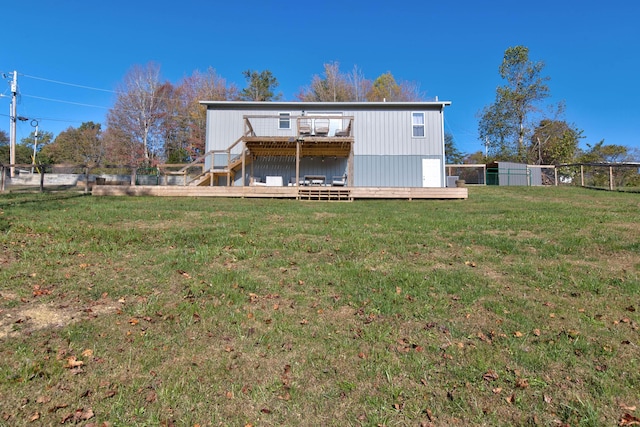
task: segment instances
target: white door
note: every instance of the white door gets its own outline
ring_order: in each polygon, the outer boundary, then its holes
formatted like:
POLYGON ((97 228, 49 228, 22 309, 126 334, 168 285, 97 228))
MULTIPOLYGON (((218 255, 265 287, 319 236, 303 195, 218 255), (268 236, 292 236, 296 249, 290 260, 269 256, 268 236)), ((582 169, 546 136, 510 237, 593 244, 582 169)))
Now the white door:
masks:
POLYGON ((441 164, 440 159, 422 159, 422 176, 423 174, 422 185, 424 187, 442 187, 442 177, 441 164))

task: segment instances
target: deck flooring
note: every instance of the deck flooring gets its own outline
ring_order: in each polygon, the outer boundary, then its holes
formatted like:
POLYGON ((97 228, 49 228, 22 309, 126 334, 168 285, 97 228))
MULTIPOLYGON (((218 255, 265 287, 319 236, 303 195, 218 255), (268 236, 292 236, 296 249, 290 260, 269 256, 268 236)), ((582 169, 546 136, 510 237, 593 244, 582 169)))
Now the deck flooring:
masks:
POLYGON ((257 187, 247 186, 243 187, 239 186, 235 187, 217 186, 210 187, 202 186, 134 186, 100 185, 93 187, 92 194, 96 196, 137 196, 182 197, 216 197, 239 198, 272 198, 310 200, 339 200, 343 201, 365 199, 403 199, 407 200, 428 199, 468 199, 468 189, 464 187, 460 188, 385 187, 271 187, 261 186, 257 187))

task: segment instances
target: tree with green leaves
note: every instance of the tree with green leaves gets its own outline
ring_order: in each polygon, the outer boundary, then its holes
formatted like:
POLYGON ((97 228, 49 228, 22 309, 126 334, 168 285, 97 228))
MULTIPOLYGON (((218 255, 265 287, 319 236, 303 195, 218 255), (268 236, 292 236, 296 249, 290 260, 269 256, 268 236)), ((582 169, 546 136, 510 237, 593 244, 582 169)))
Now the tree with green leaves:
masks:
MULTIPOLYGON (((604 140, 594 144, 586 144, 588 148, 581 151, 577 159, 577 163, 594 164, 609 164, 637 162, 639 159, 629 147, 615 144, 605 145, 604 140)), ((616 168, 615 175, 616 187, 623 187, 627 185, 634 186, 640 185, 640 179, 637 166, 629 168, 616 168)), ((596 167, 592 169, 592 173, 593 185, 604 187, 608 186, 609 176, 608 170, 596 167)))
POLYGON ((580 163, 611 163, 630 162, 635 160, 630 155, 630 151, 628 147, 621 145, 612 144, 606 146, 603 139, 597 143, 593 144, 586 144, 589 149, 581 151, 577 161, 580 163))
POLYGON ((524 46, 510 47, 505 51, 502 63, 499 68, 500 77, 505 81, 504 85, 497 88, 495 102, 482 110, 479 125, 479 136, 482 141, 488 143, 492 154, 504 160, 510 160, 526 162, 528 151, 526 145, 527 136, 531 133, 532 115, 537 112, 542 101, 551 95, 547 83, 549 78, 543 75, 544 63, 540 61, 532 61, 529 57, 529 49, 524 46))
POLYGON ((528 158, 530 162, 537 164, 559 164, 572 162, 578 152, 579 139, 583 138, 582 131, 562 120, 543 119, 534 130, 531 139, 528 158))
POLYGON ((445 159, 447 164, 460 164, 464 162, 465 154, 458 150, 455 144, 454 140, 453 135, 446 131, 444 138, 445 146, 445 159))
POLYGON ((69 127, 58 135, 51 144, 46 145, 42 150, 42 154, 48 158, 53 163, 91 164, 96 165, 103 163, 106 151, 101 137, 101 125, 90 121, 82 123, 78 128, 69 127))
POLYGON ((38 131, 37 142, 35 132, 33 130, 28 137, 22 138, 20 143, 17 147, 24 147, 24 151, 29 151, 29 163, 34 163, 34 144, 35 146, 35 163, 39 164, 46 163, 50 163, 51 159, 46 154, 46 148, 53 140, 53 133, 46 131, 38 131))
POLYGON ((367 95, 367 101, 374 102, 381 102, 385 101, 392 102, 402 102, 419 101, 424 98, 420 92, 417 84, 408 82, 402 82, 398 83, 391 72, 387 72, 375 79, 372 85, 371 89, 367 95))
POLYGON ((281 99, 281 93, 274 94, 274 91, 279 85, 278 81, 271 71, 267 70, 259 72, 258 71, 246 70, 243 74, 247 82, 247 87, 240 92, 240 99, 247 101, 275 101, 281 99))

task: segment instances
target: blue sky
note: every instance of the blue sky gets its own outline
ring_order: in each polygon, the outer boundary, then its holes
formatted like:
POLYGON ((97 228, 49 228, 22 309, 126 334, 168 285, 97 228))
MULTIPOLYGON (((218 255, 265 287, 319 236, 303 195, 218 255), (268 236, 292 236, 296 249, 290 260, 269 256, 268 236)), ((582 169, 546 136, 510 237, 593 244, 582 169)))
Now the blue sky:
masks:
MULTIPOLYGON (((107 111, 114 103, 114 91, 131 67, 152 61, 160 65, 162 78, 175 84, 194 72, 212 67, 226 80, 244 88, 243 69, 271 70, 280 83, 283 100, 292 100, 300 88, 309 84, 314 74, 322 74, 324 63, 338 61, 343 72, 349 72, 356 64, 370 80, 389 70, 398 80, 416 81, 426 96, 453 102, 445 111, 445 129, 452 134, 459 150, 469 153, 484 149, 477 137, 478 112, 494 100, 496 86, 503 84, 497 72, 505 49, 519 44, 529 47, 531 59, 545 61, 553 102, 566 102, 565 120, 584 130, 582 145, 600 141, 640 148, 640 2, 628 0, 590 1, 455 1, 407 0, 402 2, 331 0, 310 2, 261 0, 217 1, 112 0, 107 2, 33 0, 8 4, 3 9, 3 37, 0 43, 0 73, 18 72, 19 93, 18 115, 38 119, 40 129, 57 133, 71 126, 77 127, 84 121, 104 122, 107 111)), ((0 129, 9 132, 10 85, 0 80, 0 129)), ((18 140, 28 136, 33 129, 28 121, 18 124, 18 140)))

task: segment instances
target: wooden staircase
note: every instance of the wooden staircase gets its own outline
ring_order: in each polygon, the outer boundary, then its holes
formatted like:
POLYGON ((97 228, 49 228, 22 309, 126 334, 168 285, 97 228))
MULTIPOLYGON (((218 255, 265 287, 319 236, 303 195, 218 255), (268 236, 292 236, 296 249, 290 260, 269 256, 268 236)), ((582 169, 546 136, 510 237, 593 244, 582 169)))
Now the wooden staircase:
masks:
MULTIPOLYGON (((225 168, 205 171, 200 175, 190 181, 189 185, 194 186, 212 186, 212 180, 214 186, 218 177, 222 177, 226 178, 230 174, 230 181, 234 182, 236 173, 242 168, 242 156, 237 154, 225 168)), ((245 166, 249 164, 252 160, 252 156, 245 156, 245 166)))

